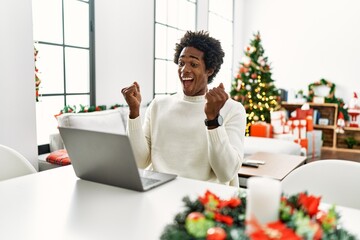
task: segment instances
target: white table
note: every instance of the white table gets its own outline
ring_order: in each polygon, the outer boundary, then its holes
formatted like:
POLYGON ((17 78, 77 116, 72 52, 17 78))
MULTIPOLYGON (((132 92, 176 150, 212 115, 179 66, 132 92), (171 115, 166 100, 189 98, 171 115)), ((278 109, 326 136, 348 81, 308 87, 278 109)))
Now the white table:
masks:
MULTIPOLYGON (((227 198, 233 195, 237 189, 217 184, 187 179, 179 177, 173 181, 144 193, 94 183, 81 180, 76 177, 71 166, 59 168, 0 182, 0 239, 78 239, 158 239, 166 225, 172 223, 175 214, 183 210, 182 198, 188 195, 194 199, 199 195, 203 195, 207 189, 223 198, 227 198)), ((360 235, 359 225, 360 217, 360 210, 345 208, 340 208, 344 222, 348 229, 360 235)))
POLYGON ((251 177, 256 176, 267 177, 279 180, 283 180, 291 171, 305 163, 306 157, 302 156, 285 154, 279 153, 261 152, 257 152, 250 156, 246 157, 246 160, 260 160, 265 162, 265 164, 261 165, 257 168, 242 166, 239 170, 238 174, 241 187, 247 187, 247 179, 251 177))

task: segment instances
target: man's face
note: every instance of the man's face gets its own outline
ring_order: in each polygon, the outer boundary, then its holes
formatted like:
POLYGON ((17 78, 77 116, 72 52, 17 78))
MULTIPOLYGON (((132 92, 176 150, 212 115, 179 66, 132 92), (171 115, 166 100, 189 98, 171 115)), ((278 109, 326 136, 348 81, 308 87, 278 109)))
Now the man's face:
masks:
POLYGON ((211 70, 206 70, 205 62, 203 58, 204 54, 203 52, 193 47, 185 47, 182 51, 179 58, 178 63, 178 72, 179 78, 182 84, 184 94, 188 96, 195 96, 204 95, 207 91, 208 77, 214 72, 211 70))

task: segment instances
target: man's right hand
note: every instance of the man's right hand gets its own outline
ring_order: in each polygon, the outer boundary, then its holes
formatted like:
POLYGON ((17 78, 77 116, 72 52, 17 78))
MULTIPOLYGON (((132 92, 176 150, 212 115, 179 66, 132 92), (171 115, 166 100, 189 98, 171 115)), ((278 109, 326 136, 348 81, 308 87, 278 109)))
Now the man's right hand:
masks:
POLYGON ((139 83, 135 82, 133 84, 128 87, 123 88, 121 91, 129 107, 129 117, 132 119, 137 118, 140 114, 141 96, 139 83))

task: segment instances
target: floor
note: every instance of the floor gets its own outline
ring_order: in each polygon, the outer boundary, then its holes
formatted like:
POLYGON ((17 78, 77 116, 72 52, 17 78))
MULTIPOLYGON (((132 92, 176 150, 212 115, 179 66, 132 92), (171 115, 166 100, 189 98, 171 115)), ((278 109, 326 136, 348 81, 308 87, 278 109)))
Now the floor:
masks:
POLYGON ((320 158, 315 158, 317 159, 311 160, 309 159, 307 162, 326 159, 337 159, 348 160, 358 162, 360 163, 360 153, 346 152, 339 151, 326 149, 325 151, 324 148, 321 152, 321 154, 320 158))

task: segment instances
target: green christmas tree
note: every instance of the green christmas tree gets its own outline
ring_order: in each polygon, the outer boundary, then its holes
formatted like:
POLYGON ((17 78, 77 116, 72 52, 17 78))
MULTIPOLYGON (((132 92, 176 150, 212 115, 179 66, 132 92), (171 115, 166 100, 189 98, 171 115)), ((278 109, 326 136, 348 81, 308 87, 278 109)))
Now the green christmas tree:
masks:
POLYGON ((280 97, 279 90, 275 87, 274 82, 271 76, 272 75, 270 65, 268 62, 268 58, 264 56, 264 50, 261 41, 260 32, 254 34, 254 39, 250 41, 250 45, 245 48, 244 52, 245 56, 241 59, 239 71, 232 83, 232 88, 230 94, 233 99, 240 102, 244 105, 247 115, 247 120, 246 135, 249 136, 250 132, 250 127, 254 122, 262 121, 270 123, 270 112, 280 109, 280 97))

